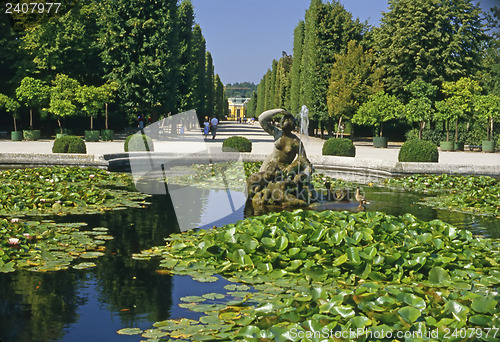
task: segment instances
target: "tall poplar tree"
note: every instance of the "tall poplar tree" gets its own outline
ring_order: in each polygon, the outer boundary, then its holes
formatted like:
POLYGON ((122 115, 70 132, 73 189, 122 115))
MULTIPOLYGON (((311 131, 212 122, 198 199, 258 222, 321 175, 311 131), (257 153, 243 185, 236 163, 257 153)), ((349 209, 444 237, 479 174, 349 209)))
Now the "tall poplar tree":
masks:
POLYGON ((265 112, 265 99, 266 79, 265 74, 257 86, 257 100, 256 111, 256 115, 260 115, 264 110, 265 112))
POLYGON ((206 51, 206 71, 205 82, 206 86, 205 91, 205 115, 212 116, 214 113, 214 69, 213 60, 210 52, 206 51))
POLYGON ((304 39, 304 21, 300 21, 296 27, 294 31, 293 59, 291 73, 290 105, 290 109, 292 113, 297 113, 299 112, 303 102, 303 89, 301 86, 302 60, 303 49, 304 39))
POLYGON ((180 5, 178 10, 179 32, 179 45, 180 53, 179 57, 180 67, 180 79, 178 97, 178 112, 189 110, 194 108, 193 80, 194 78, 193 60, 192 56, 193 52, 193 35, 194 13, 193 6, 190 0, 183 0, 180 5))
POLYGON ((205 102, 206 86, 205 82, 206 74, 206 44, 204 36, 203 38, 201 27, 196 23, 193 29, 192 42, 193 40, 192 55, 193 79, 192 83, 193 99, 193 105, 198 115, 198 119, 202 122, 205 115, 205 102))
POLYGON ((214 115, 218 117, 222 117, 226 115, 225 108, 224 99, 225 101, 224 94, 224 86, 218 74, 216 74, 214 79, 215 85, 215 89, 214 93, 215 99, 214 111, 214 115))

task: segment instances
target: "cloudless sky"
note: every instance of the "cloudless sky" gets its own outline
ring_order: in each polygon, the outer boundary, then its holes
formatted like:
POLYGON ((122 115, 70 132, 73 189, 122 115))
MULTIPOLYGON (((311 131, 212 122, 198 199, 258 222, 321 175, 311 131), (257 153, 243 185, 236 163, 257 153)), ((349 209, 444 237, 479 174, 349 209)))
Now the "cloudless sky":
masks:
MULTIPOLYGON (((214 62, 215 69, 224 84, 244 81, 258 83, 266 71, 270 68, 273 59, 279 59, 284 51, 291 55, 293 51, 293 31, 299 21, 304 19, 306 10, 309 6, 311 0, 192 0, 195 13, 195 20, 201 27, 207 43, 207 50, 211 52, 214 62)), ((382 11, 386 12, 388 7, 387 0, 340 0, 346 10, 352 13, 354 18, 358 18, 362 21, 368 21, 369 25, 378 26, 382 11)), ((482 2, 491 5, 498 4, 499 0, 483 0, 482 2)))

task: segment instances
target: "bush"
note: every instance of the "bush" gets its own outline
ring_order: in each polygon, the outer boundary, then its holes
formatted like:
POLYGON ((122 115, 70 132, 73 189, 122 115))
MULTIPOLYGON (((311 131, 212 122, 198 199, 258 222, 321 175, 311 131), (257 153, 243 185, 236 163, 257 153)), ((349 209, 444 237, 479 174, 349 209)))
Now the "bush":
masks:
POLYGON ((152 139, 152 138, 146 135, 145 135, 134 134, 127 137, 124 144, 124 151, 127 152, 135 152, 154 151, 154 145, 152 139))
POLYGON ((355 157, 356 152, 355 147, 353 143, 350 139, 342 138, 330 138, 323 144, 322 153, 324 155, 344 156, 351 157, 355 157))
POLYGON ((80 137, 76 136, 63 136, 55 140, 52 150, 53 153, 77 153, 86 154, 87 152, 85 142, 80 137))
POLYGON ((424 141, 412 140, 413 141, 408 141, 403 144, 399 152, 398 160, 401 162, 438 162, 438 155, 439 157, 437 146, 432 142, 428 141, 424 141))
POLYGON ((228 138, 223 141, 222 150, 225 152, 234 152, 234 150, 241 152, 251 152, 252 148, 252 142, 248 139, 244 137, 237 136, 233 136, 228 138))

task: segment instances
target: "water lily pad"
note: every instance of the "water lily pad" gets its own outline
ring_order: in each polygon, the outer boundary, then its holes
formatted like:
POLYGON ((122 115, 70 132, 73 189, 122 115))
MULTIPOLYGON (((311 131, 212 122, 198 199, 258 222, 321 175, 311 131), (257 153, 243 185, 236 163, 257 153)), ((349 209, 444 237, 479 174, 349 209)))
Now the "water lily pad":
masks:
POLYGON ((123 335, 138 335, 142 333, 143 332, 141 329, 137 328, 124 328, 119 330, 118 329, 117 333, 123 335))

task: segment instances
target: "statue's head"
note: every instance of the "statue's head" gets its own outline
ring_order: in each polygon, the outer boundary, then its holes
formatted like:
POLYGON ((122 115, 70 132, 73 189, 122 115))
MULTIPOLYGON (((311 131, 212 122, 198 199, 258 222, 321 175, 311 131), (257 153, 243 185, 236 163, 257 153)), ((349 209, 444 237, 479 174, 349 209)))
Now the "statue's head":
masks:
POLYGON ((281 128, 284 130, 289 130, 291 131, 295 129, 297 124, 296 121, 295 117, 291 114, 287 112, 285 112, 281 119, 281 128))

